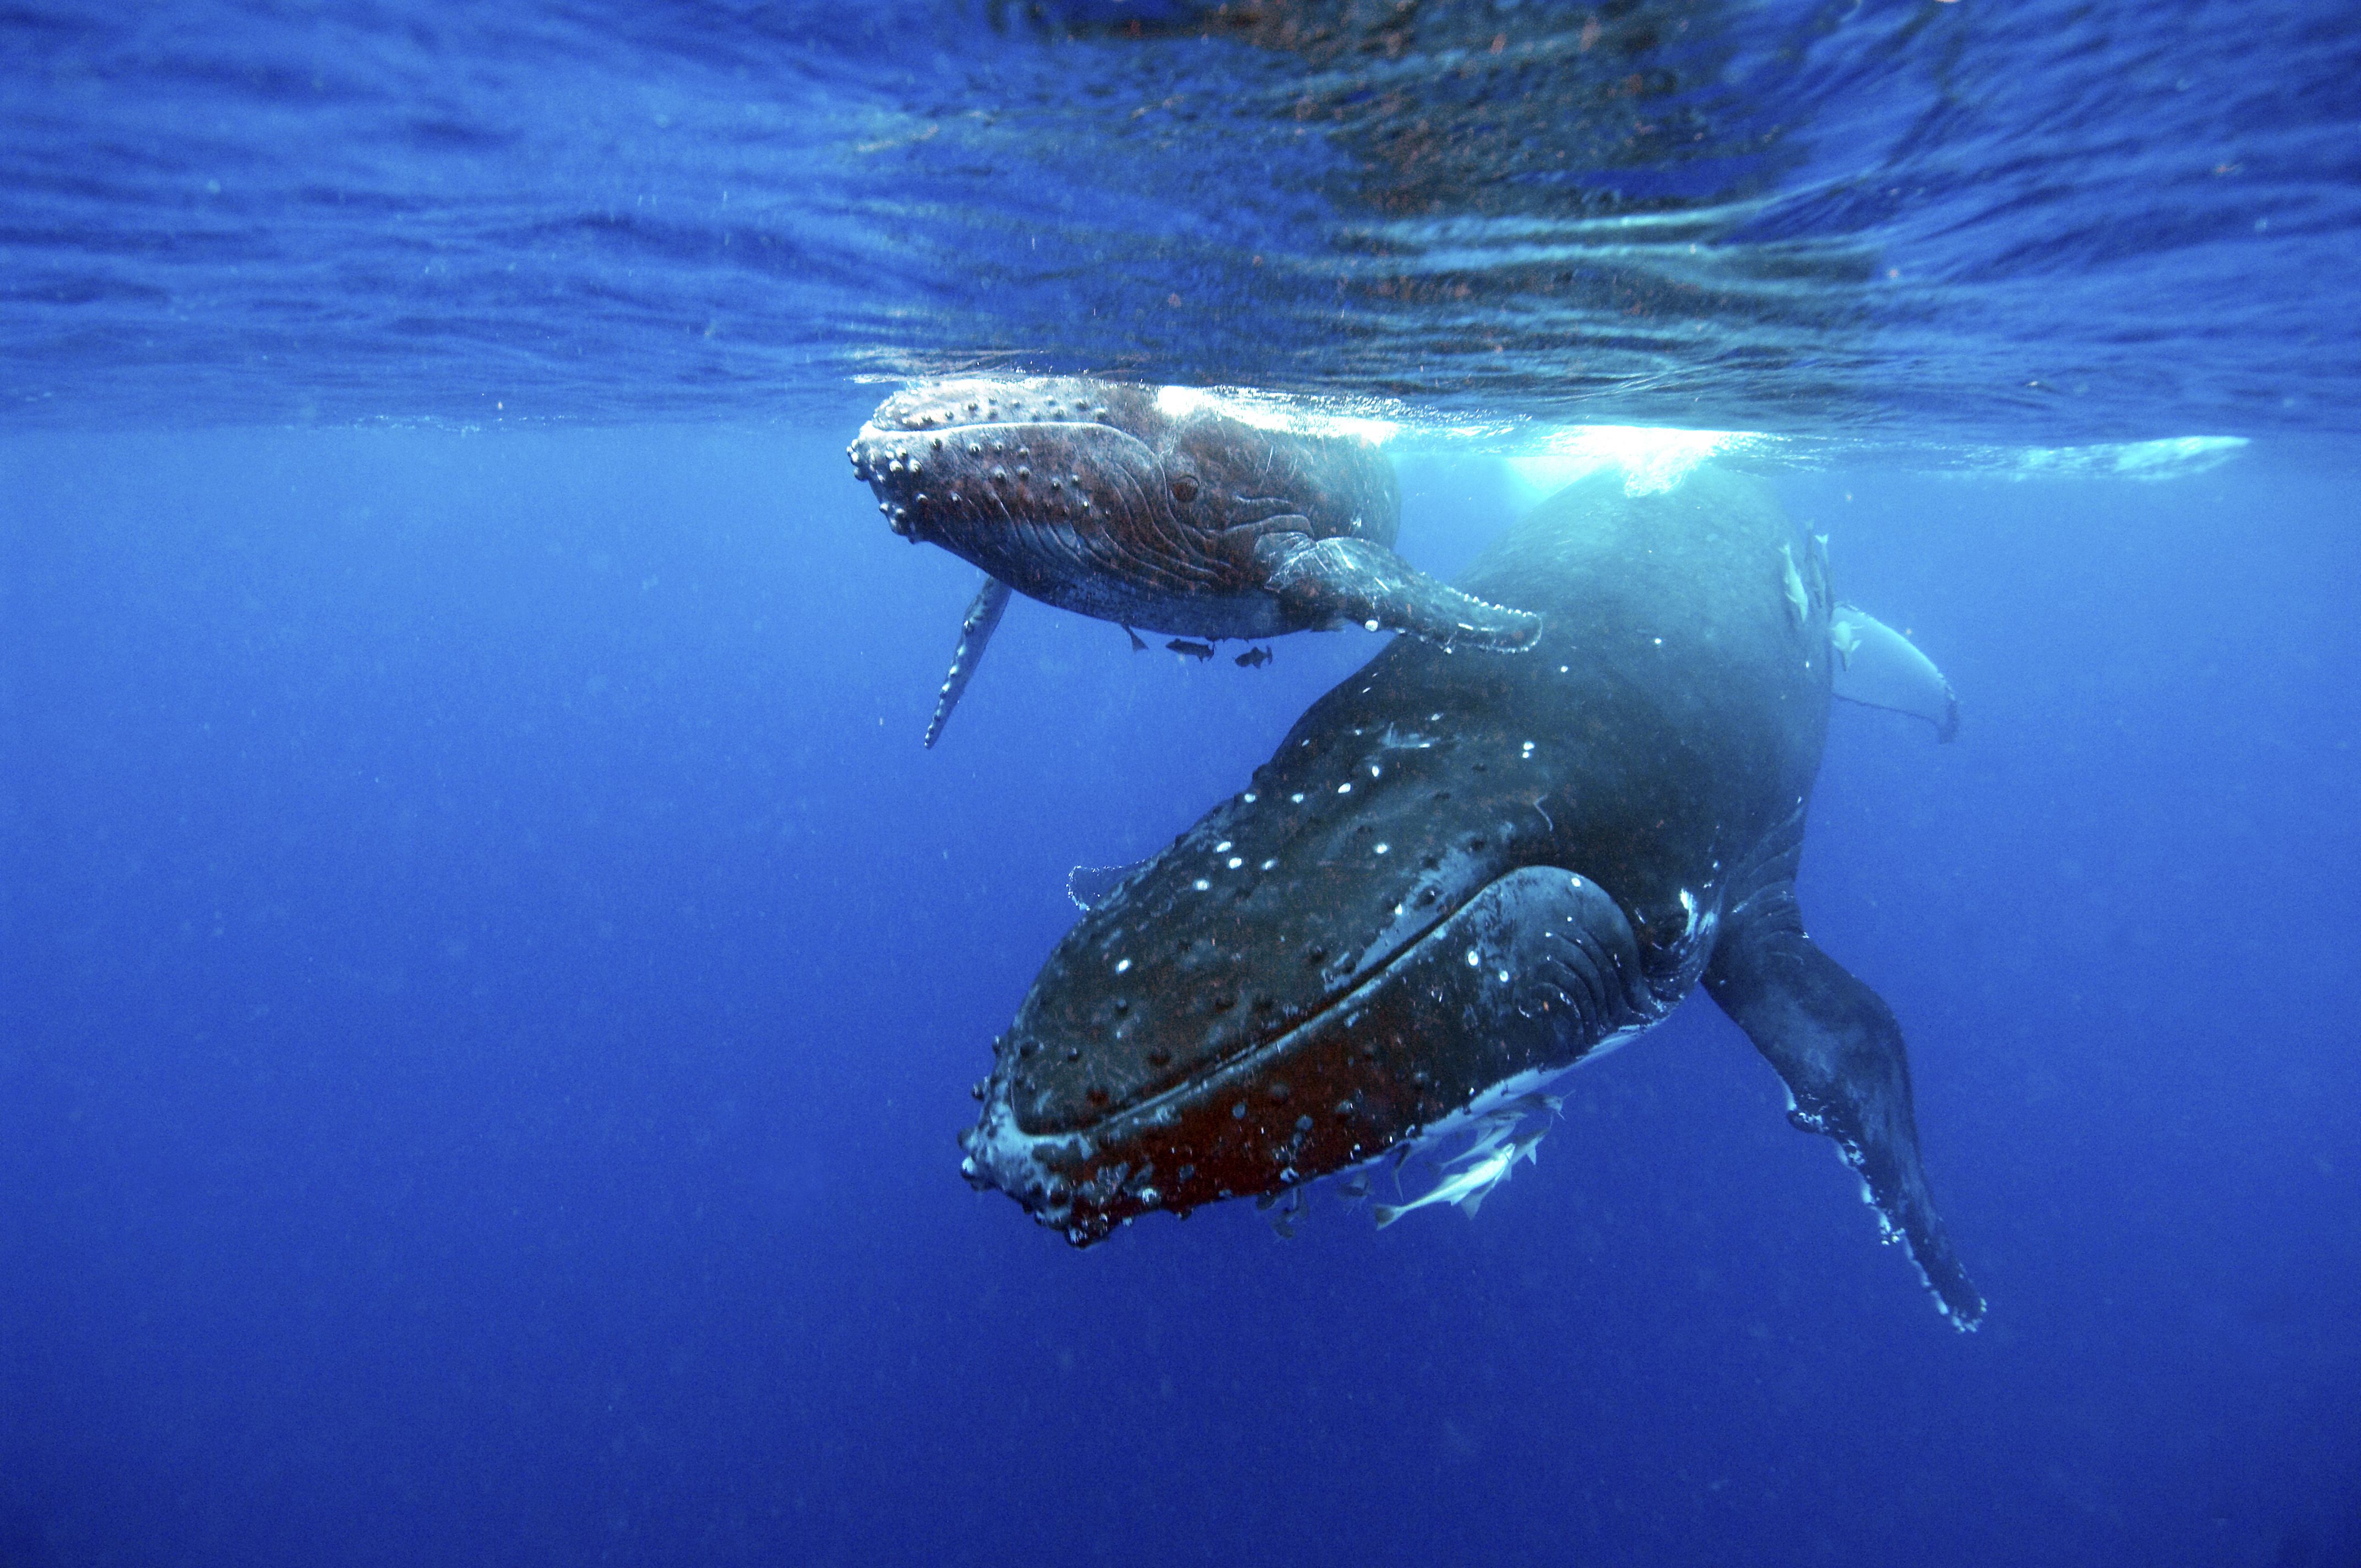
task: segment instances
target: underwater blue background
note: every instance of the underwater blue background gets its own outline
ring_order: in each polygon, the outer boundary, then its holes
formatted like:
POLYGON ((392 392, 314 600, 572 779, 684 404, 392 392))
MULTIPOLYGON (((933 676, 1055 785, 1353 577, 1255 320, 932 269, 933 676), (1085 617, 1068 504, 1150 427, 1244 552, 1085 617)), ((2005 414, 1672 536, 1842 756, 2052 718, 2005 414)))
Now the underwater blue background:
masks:
POLYGON ((1605 71, 1715 155, 1687 162, 1597 119, 1563 124, 1612 189, 1542 181, 1515 104, 1583 77, 1585 10, 1424 6, 1405 42, 1344 5, 1347 53, 1115 1, 1070 6, 7 6, 0 19, 0 1564, 1201 1563, 2347 1564, 2361 1561, 2361 965, 2356 171, 2355 28, 2334 5, 2154 7, 2134 27, 2065 5, 1625 6, 1596 14, 1662 37, 1605 71), (1451 573, 1529 501, 1501 462, 1569 420, 1749 427, 1780 438, 1739 453, 1830 541, 1839 591, 1916 637, 1961 694, 1960 738, 1839 704, 1813 810, 1801 890, 1815 938, 1890 1001, 1908 1034, 1928 1175, 1991 1318, 1955 1335, 1759 1057, 1708 1002, 1569 1079, 1564 1121, 1476 1221, 1423 1212, 1382 1234, 1323 1197, 1291 1242, 1241 1203, 1133 1226, 1085 1255, 957 1178, 969 1086, 1072 911, 1065 872, 1151 854, 1261 762, 1305 705, 1382 645, 1360 631, 1283 639, 1264 670, 1129 652, 1119 630, 1019 602, 939 750, 917 745, 974 574, 886 532, 841 445, 901 378, 981 364, 1356 396, 1403 422, 1404 553, 1451 573), (1453 98, 1491 34, 1543 62, 1486 99, 1453 98), (1400 148, 1419 118, 1448 125, 1441 173, 1400 148), (2243 437, 2169 461, 2134 441, 2243 437))
MULTIPOLYGON (((1817 938, 1880 988, 1909 1029, 1929 1171, 1993 1314, 1972 1338, 1948 1330, 1823 1142, 1789 1130, 1776 1079, 1708 1003, 1572 1079, 1565 1122, 1473 1224, 1444 1212, 1382 1233, 1323 1200, 1290 1244, 1244 1204, 1135 1226, 1086 1255, 956 1179, 967 1088, 1070 910, 1065 868, 1148 853, 1263 758, 1307 696, 1378 644, 1361 632, 1285 641, 1267 671, 1128 653, 1118 630, 1020 604, 943 747, 916 745, 968 568, 889 536, 829 439, 652 432, 471 435, 401 433, 86 437, 10 443, 5 1223, 4 1514, 14 1562, 1113 1561, 1420 1559, 2274 1563, 2290 1530, 2353 1542, 2356 1249, 2354 883, 2351 496, 2258 454, 2171 484, 1792 475, 1788 504, 1827 525, 1844 589, 1911 624, 1964 695, 1961 739, 1841 704, 1815 806, 1803 892, 1817 938)), ((1495 528, 1507 501, 1479 466, 1409 464, 1406 534, 1444 565, 1495 528)))

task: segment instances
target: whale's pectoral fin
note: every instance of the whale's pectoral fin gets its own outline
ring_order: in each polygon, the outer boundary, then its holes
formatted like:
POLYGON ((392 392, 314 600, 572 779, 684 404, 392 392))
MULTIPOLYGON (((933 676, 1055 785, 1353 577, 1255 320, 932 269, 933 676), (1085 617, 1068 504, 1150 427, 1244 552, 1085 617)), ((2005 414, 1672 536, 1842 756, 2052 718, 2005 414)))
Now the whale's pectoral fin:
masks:
POLYGON ((1832 695, 1859 704, 1902 712, 1925 718, 1935 726, 1939 742, 1954 739, 1959 724, 1959 702, 1949 685, 1934 663, 1905 636, 1850 605, 1838 604, 1830 616, 1830 639, 1837 661, 1832 695))
POLYGON ((954 656, 923 741, 930 750, 937 742, 952 710, 960 701, 1009 602, 1012 589, 996 578, 987 577, 965 614, 954 656))
POLYGON ((1133 874, 1152 862, 1153 858, 1113 866, 1076 865, 1069 870, 1066 885, 1069 899, 1079 908, 1086 912, 1096 908, 1115 889, 1133 874))
POLYGON ((1542 617, 1475 598, 1418 571, 1389 550, 1362 539, 1333 537, 1314 542, 1298 533, 1267 533, 1257 543, 1256 556, 1267 568, 1267 585, 1299 622, 1316 628, 1354 621, 1370 628, 1408 633, 1433 642, 1504 651, 1529 649, 1541 636, 1542 617))
POLYGON ((1792 1096, 1791 1120, 1800 1128, 1829 1135, 1861 1179, 1889 1238, 1904 1240, 1950 1322, 1965 1332, 1978 1326, 1985 1305, 1957 1258, 1921 1169, 1903 1036, 1890 1008, 1872 992, 1804 936, 1790 891, 1753 901, 1757 910, 1741 925, 1726 927, 1704 978, 1705 987, 1782 1076, 1792 1096))

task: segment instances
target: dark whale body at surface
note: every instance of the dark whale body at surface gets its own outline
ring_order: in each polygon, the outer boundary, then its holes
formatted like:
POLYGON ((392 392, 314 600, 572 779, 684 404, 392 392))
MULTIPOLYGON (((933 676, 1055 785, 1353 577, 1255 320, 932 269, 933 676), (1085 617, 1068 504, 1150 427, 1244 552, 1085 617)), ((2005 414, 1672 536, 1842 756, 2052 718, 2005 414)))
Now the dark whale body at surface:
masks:
POLYGON ((1400 519, 1399 488, 1389 461, 1359 437, 1267 429, 1177 390, 1069 377, 959 379, 918 384, 884 400, 847 450, 895 532, 951 550, 989 574, 969 612, 926 740, 931 747, 969 682, 1013 590, 1064 609, 1190 640, 1257 639, 1353 622, 1460 647, 1512 651, 1530 646, 1540 630, 1534 616, 1476 599, 1419 572, 1392 551, 1400 519))
POLYGON ((1501 1176, 1530 1146, 1498 1130, 1554 1074, 1654 1025, 1701 982, 1786 1081, 1796 1124, 1835 1139, 1891 1234, 1905 1241, 1952 1322, 1972 1328, 1983 1306, 1953 1251, 1921 1172, 1903 1037, 1886 1004, 1806 937, 1793 883, 1826 731, 1838 616, 1822 554, 1757 481, 1704 469, 1667 493, 1633 497, 1609 474, 1562 491, 1499 543, 1463 579, 1468 591, 1541 614, 1543 640, 1526 657, 1475 660, 1403 638, 1312 707, 1245 789, 1097 898, 1049 959, 996 1050, 979 1123, 962 1136, 970 1180, 1005 1190, 1038 1220, 1085 1245, 1140 1214, 1285 1190, 1469 1127, 1501 1176))

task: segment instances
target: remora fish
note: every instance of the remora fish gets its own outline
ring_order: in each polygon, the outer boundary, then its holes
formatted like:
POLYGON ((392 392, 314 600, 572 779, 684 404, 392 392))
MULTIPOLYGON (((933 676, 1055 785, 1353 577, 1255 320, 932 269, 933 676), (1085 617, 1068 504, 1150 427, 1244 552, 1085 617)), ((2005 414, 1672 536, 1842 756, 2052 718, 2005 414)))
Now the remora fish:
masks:
POLYGON ((1478 1145, 1474 1160, 1417 1198, 1399 1205, 1377 1204, 1373 1211, 1377 1227, 1385 1228, 1410 1212, 1436 1203, 1456 1203, 1472 1218, 1477 1212, 1484 1198, 1510 1175, 1519 1158, 1537 1162, 1537 1149, 1543 1134, 1537 1133, 1478 1145))
POLYGON ((1533 615, 1474 599, 1415 570, 1390 549, 1399 528, 1399 488, 1388 459, 1358 437, 1276 432, 1247 423, 1184 393, 1080 378, 945 380, 911 387, 884 401, 847 449, 856 477, 869 482, 895 532, 951 550, 990 575, 970 609, 925 741, 932 746, 972 677, 1014 589, 1052 605, 1122 624, 1196 640, 1257 639, 1355 622, 1461 647, 1512 650, 1531 645, 1540 630, 1533 615))
MULTIPOLYGON (((1451 658, 1439 647, 1400 640, 1311 708, 1249 785, 1104 894, 1059 944, 1000 1041, 979 1122, 962 1137, 970 1179, 1010 1193, 1038 1220, 1085 1245, 1137 1215, 1282 1190, 1478 1124, 1563 1069, 1657 1023, 1700 981, 1784 1080, 1795 1124, 1835 1139, 1889 1231, 1907 1244, 1950 1321, 1972 1328, 1984 1307, 1955 1254, 1922 1176, 1903 1037, 1887 1005, 1806 938, 1793 885, 1831 697, 1831 599, 1824 565, 1760 483, 1708 469, 1666 493, 1632 499, 1610 474, 1562 491, 1478 561, 1465 584, 1545 617, 1541 647, 1517 660, 1451 658), (1787 594, 1792 573, 1806 596, 1800 616, 1787 594)), ((1913 707, 1940 707, 1948 689, 1920 693, 1913 707)))

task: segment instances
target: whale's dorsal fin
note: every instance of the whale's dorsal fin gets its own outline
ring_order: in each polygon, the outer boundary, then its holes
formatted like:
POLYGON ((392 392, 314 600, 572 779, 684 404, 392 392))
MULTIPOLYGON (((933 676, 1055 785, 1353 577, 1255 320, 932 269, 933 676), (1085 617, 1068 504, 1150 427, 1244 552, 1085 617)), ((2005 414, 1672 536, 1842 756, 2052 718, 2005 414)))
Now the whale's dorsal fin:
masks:
POLYGON ((973 675, 976 667, 1010 600, 1011 587, 988 576, 965 614, 950 668, 939 693, 937 706, 924 737, 924 745, 930 749, 936 744, 948 719, 973 675))
POLYGON ((1959 723, 1958 698, 1936 665, 1906 637, 1849 604, 1838 604, 1830 615, 1830 642, 1837 657, 1832 695, 1855 703, 1914 715, 1934 724, 1939 742, 1954 740, 1959 723))

